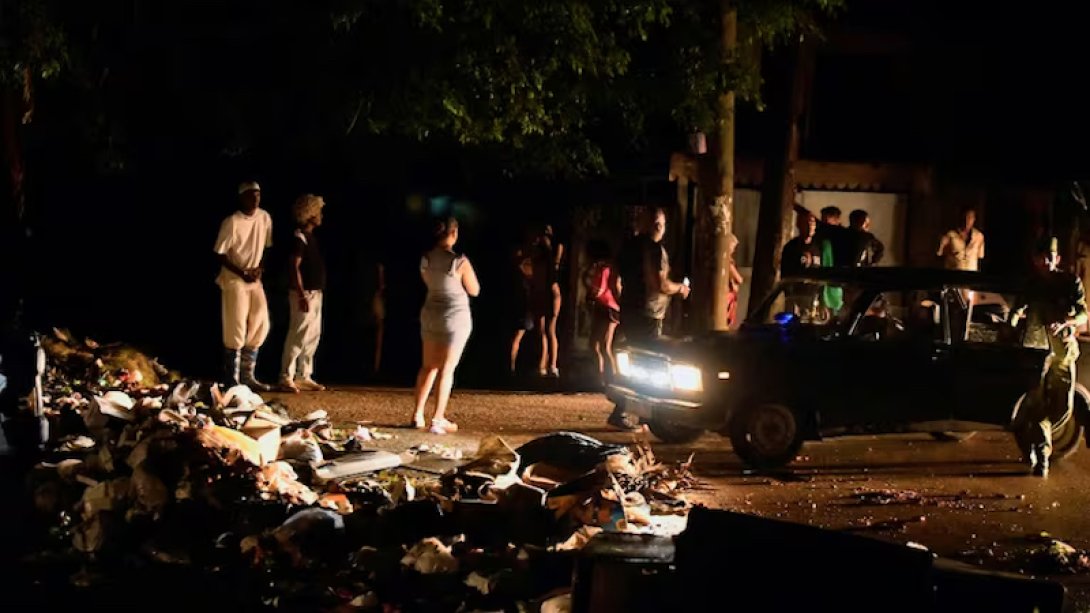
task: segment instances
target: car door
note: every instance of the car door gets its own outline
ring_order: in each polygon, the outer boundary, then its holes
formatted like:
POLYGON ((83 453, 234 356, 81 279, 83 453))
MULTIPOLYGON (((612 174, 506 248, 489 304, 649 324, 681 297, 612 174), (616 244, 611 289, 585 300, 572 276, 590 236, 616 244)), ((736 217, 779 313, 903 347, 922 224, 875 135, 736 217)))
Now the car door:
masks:
POLYGON ((950 379, 945 363, 948 358, 948 348, 939 318, 929 315, 926 324, 912 310, 918 301, 915 292, 897 291, 879 293, 861 313, 842 342, 839 384, 847 391, 845 404, 829 415, 829 419, 845 426, 874 431, 890 431, 906 423, 950 419, 952 409, 948 394, 950 379))
MULTIPOLYGON (((1031 333, 1026 324, 1017 327, 1011 326, 1008 308, 993 316, 981 317, 982 305, 976 303, 978 294, 963 288, 952 288, 947 296, 946 313, 954 332, 951 350, 952 366, 957 393, 954 415, 956 420, 1002 425, 1008 425, 1014 406, 1019 398, 1040 380, 1048 352, 1046 343, 1035 347, 1033 339, 1041 337, 1031 333)), ((1013 295, 999 295, 1002 302, 1008 305, 1017 301, 1013 295)))
POLYGON ((754 365, 773 365, 760 379, 773 386, 763 395, 780 398, 807 419, 815 417, 820 428, 841 426, 845 406, 852 404, 847 397, 854 390, 842 384, 846 376, 845 364, 848 359, 844 337, 853 311, 851 306, 843 306, 837 314, 813 316, 819 309, 808 311, 809 307, 821 305, 826 291, 832 287, 839 296, 848 295, 848 305, 861 290, 856 287, 839 284, 796 283, 785 287, 781 313, 770 318, 785 321, 777 326, 788 333, 771 344, 779 350, 774 359, 762 360, 755 356, 749 362, 754 365))

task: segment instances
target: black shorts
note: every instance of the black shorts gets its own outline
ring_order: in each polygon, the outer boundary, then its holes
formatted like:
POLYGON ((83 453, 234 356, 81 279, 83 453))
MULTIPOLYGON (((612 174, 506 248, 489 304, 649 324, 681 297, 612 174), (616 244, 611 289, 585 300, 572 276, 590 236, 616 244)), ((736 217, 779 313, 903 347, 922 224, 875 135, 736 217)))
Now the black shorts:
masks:
POLYGON ((527 310, 513 319, 513 329, 516 331, 528 331, 534 329, 534 316, 527 310))
POLYGON ((620 322, 620 311, 610 308, 599 303, 592 304, 591 321, 591 338, 595 339, 603 337, 610 324, 616 324, 620 322))

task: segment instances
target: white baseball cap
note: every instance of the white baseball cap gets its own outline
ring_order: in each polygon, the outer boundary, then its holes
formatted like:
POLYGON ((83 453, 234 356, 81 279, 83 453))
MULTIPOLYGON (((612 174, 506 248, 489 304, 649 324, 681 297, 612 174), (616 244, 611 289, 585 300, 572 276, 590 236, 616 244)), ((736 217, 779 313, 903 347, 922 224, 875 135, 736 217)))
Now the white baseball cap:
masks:
POLYGON ((241 183, 238 188, 238 194, 240 195, 252 190, 261 191, 260 185, 255 181, 250 181, 241 183))

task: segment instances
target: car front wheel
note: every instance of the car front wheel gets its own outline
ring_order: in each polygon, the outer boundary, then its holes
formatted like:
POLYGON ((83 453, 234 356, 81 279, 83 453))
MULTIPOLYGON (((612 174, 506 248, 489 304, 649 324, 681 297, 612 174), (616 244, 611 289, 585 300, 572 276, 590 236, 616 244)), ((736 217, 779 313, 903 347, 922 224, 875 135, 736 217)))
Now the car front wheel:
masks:
POLYGON ((796 414, 788 407, 772 403, 756 405, 742 409, 731 418, 729 429, 732 445, 735 452, 746 464, 759 468, 775 468, 785 466, 795 458, 803 443, 802 434, 796 414))
POLYGON ((686 426, 658 419, 651 419, 647 423, 650 430, 657 438, 666 443, 680 444, 689 443, 695 441, 704 433, 703 429, 686 426))
MULTIPOLYGON (((1052 423, 1052 452, 1049 459, 1053 462, 1060 461, 1072 455, 1079 449, 1084 429, 1072 410, 1065 415, 1052 423)), ((1013 433, 1019 449, 1024 453, 1029 446, 1027 435, 1027 426, 1023 425, 1015 428, 1013 433)), ((1016 417, 1025 399, 1024 394, 1016 405, 1016 417)), ((1077 391, 1075 402, 1086 402, 1086 399, 1077 391)))

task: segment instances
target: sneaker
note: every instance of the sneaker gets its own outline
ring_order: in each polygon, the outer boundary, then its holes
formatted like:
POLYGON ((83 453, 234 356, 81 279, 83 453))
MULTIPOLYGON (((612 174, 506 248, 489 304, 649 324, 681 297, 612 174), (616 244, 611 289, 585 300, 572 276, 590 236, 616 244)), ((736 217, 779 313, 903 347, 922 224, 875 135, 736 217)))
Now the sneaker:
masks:
POLYGON ((305 391, 325 391, 325 387, 319 384, 310 378, 303 378, 295 382, 299 389, 305 391))
POLYGON ((433 419, 430 429, 430 433, 442 435, 458 431, 458 425, 445 419, 433 419))
POLYGON ((294 393, 298 393, 301 391, 290 378, 286 377, 282 377, 279 384, 282 389, 282 391, 294 393))
POLYGON ((553 367, 549 369, 548 376, 551 378, 559 378, 560 374, 559 373, 559 369, 555 367, 553 367))

